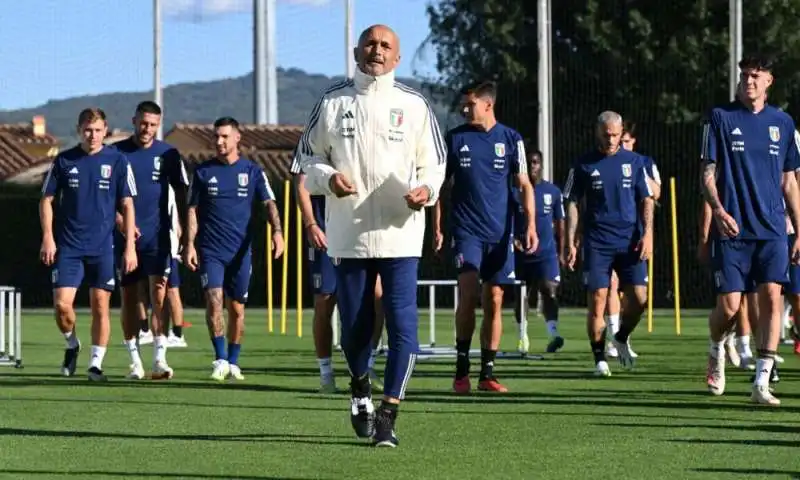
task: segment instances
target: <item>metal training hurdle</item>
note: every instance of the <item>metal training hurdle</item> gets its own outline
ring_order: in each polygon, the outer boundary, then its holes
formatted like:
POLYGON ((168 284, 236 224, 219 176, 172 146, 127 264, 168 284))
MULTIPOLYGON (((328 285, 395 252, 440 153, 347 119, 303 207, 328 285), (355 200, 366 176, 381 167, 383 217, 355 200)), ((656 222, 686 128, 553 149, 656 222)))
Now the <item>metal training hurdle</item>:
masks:
POLYGON ((21 320, 22 300, 22 293, 16 287, 10 286, 0 286, 0 366, 12 366, 16 368, 22 368, 22 324, 21 320))
MULTIPOLYGON (((453 337, 449 346, 437 345, 436 322, 436 287, 452 287, 454 296, 453 313, 458 307, 458 288, 456 280, 418 280, 416 284, 420 287, 427 287, 429 300, 428 313, 428 343, 420 343, 420 350, 416 360, 423 360, 452 357, 456 356, 455 340, 456 342, 455 322, 453 326, 453 337)), ((531 360, 543 360, 542 355, 512 351, 498 351, 496 358, 511 358, 531 360)), ((338 309, 335 309, 332 320, 333 326, 333 340, 337 350, 341 350, 340 341, 340 324, 338 314, 338 309)), ((527 288, 523 282, 515 281, 514 285, 523 302, 527 302, 527 288)), ((521 314, 521 327, 519 331, 519 340, 527 333, 527 317, 523 308, 521 314)), ((480 349, 471 349, 470 356, 476 358, 480 356, 480 349)), ((480 322, 476 320, 476 332, 480 332, 480 322)), ((381 349, 382 354, 386 352, 385 340, 381 349)), ((479 334, 472 337, 478 338, 479 334)))

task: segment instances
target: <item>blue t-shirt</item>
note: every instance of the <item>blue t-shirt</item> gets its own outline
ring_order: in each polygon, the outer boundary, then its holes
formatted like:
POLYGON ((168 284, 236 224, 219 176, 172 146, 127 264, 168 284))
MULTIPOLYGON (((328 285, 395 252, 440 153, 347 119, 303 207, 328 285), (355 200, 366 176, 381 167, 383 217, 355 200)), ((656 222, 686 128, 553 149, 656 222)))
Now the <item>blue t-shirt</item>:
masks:
POLYGON ((214 158, 203 163, 195 169, 190 187, 189 206, 197 208, 198 226, 196 245, 203 255, 225 261, 231 261, 237 254, 250 250, 252 239, 249 225, 254 202, 264 202, 275 198, 266 176, 262 169, 256 164, 248 159, 241 157, 231 165, 214 158))
POLYGON ((620 148, 615 154, 608 156, 602 152, 594 150, 580 157, 570 169, 564 191, 564 197, 575 202, 585 201, 582 218, 584 239, 594 248, 625 249, 640 238, 643 232, 643 227, 638 210, 640 201, 653 195, 646 181, 645 161, 643 156, 620 148))
MULTIPOLYGON (((543 180, 535 185, 535 191, 536 227, 539 243, 537 250, 531 254, 524 255, 528 258, 535 259, 556 256, 558 247, 552 222, 563 220, 565 216, 562 199, 562 192, 557 186, 549 182, 543 180)), ((515 190, 517 209, 515 213, 514 231, 516 237, 523 242, 527 232, 528 221, 522 203, 521 195, 518 189, 515 190)))
MULTIPOLYGON (((189 182, 184 163, 178 151, 167 143, 155 140, 149 148, 141 148, 130 138, 116 143, 113 146, 125 154, 133 172, 137 189, 137 195, 134 200, 136 216, 136 225, 142 234, 136 242, 137 252, 151 252, 166 251, 170 249, 169 241, 172 224, 170 213, 176 206, 170 204, 169 189, 183 193, 189 182)), ((117 240, 121 241, 121 235, 117 235, 117 240)))
POLYGON ((513 200, 512 191, 516 174, 528 174, 523 140, 518 132, 498 122, 488 132, 469 124, 460 126, 448 132, 445 139, 448 151, 446 179, 453 178, 451 198, 452 233, 455 238, 474 238, 487 242, 501 242, 512 233, 513 200))
MULTIPOLYGON (((782 186, 782 174, 800 169, 800 156, 794 122, 788 114, 770 105, 756 114, 737 101, 723 107, 713 108, 703 129, 702 161, 716 163, 716 186, 721 203, 726 212, 734 218, 739 227, 739 239, 748 240, 784 238, 786 234, 785 210, 782 186)), ((711 223, 711 238, 719 238, 715 223, 711 223)))
POLYGON ((54 160, 44 181, 42 192, 44 197, 51 196, 55 197, 55 242, 61 254, 69 254, 82 256, 100 256, 112 253, 116 214, 120 201, 126 197, 136 197, 136 185, 128 161, 122 153, 113 148, 105 147, 96 154, 88 155, 79 145, 60 153, 54 160))

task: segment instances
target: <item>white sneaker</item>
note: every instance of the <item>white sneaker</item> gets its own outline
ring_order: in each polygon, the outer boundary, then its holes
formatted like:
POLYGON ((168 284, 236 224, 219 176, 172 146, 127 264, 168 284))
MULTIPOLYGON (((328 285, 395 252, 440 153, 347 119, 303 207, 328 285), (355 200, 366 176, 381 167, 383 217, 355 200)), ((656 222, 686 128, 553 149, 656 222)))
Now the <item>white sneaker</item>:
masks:
POLYGON ((618 358, 619 354, 616 348, 613 343, 609 341, 606 346, 606 356, 612 358, 618 358))
POLYGON ((129 372, 126 378, 132 380, 141 380, 145 378, 145 372, 142 363, 134 363, 129 366, 129 372))
POLYGON ((230 372, 230 365, 226 359, 215 360, 212 364, 213 370, 211 376, 212 379, 221 382, 226 379, 230 372))
POLYGON ((750 398, 751 402, 762 405, 779 406, 781 402, 771 392, 768 386, 764 386, 754 385, 752 391, 751 397, 750 398))
POLYGON ((518 344, 518 352, 522 354, 527 354, 529 351, 529 338, 527 334, 525 334, 519 339, 518 344))
POLYGON ((725 368, 725 359, 724 355, 720 355, 721 358, 716 358, 710 355, 708 356, 707 375, 707 384, 709 392, 713 395, 718 396, 722 395, 724 393, 726 385, 725 368))
POLYGON ((153 344, 153 339, 154 339, 153 335, 152 330, 147 330, 149 331, 140 331, 138 337, 139 341, 139 345, 153 344))
POLYGON ((320 385, 319 392, 321 393, 330 394, 337 393, 337 389, 335 380, 335 376, 332 372, 331 374, 320 375, 320 385))
POLYGON ((179 337, 174 334, 171 330, 167 338, 167 348, 186 348, 188 345, 186 341, 184 335, 179 337))
POLYGON ((156 361, 153 365, 151 377, 154 380, 168 380, 173 378, 174 373, 173 369, 169 367, 165 361, 156 361))
POLYGON ((623 343, 619 342, 614 338, 612 338, 612 342, 618 353, 618 361, 624 368, 629 370, 633 369, 635 362, 635 357, 632 356, 628 347, 627 343, 623 343))
POLYGON ((244 375, 243 375, 239 366, 235 364, 229 364, 229 374, 232 380, 241 381, 245 379, 244 375))
POLYGON ((605 361, 601 361, 596 363, 595 372, 595 376, 602 377, 611 377, 611 372, 608 363, 605 361))
POLYGON ((780 364, 784 363, 785 359, 781 356, 776 353, 774 357, 774 359, 775 363, 779 363, 780 364))
POLYGON ((638 354, 632 350, 630 341, 630 337, 629 337, 626 343, 627 345, 628 352, 630 356, 631 357, 635 359, 636 358, 638 358, 638 354))
POLYGON ((742 366, 742 359, 739 353, 736 348, 734 341, 734 336, 730 334, 726 339, 724 343, 724 348, 726 356, 731 365, 738 368, 742 366))

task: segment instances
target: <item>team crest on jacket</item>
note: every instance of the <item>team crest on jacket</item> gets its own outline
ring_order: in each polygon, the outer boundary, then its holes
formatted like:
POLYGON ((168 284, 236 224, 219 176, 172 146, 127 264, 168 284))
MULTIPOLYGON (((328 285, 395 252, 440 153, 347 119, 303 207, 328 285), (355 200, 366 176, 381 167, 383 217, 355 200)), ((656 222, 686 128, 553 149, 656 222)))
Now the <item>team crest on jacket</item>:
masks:
POLYGON ((495 147, 495 153, 497 157, 505 157, 505 144, 503 143, 496 143, 494 147, 495 147))
POLYGON ((159 156, 155 156, 153 160, 153 167, 155 171, 160 171, 161 165, 161 157, 159 156))
POLYGON ((543 197, 544 204, 549 206, 550 205, 552 204, 552 195, 550 194, 544 194, 543 197))
POLYGON ((779 127, 775 126, 770 126, 769 129, 769 133, 771 141, 776 142, 780 141, 780 132, 779 127))
POLYGON ((112 169, 110 165, 101 165, 101 176, 105 179, 109 179, 111 176, 112 169))
POLYGON ((630 164, 623 164, 622 167, 622 173, 624 177, 630 177, 632 173, 631 166, 630 164))
POLYGON ((240 187, 245 187, 247 186, 249 181, 249 177, 247 173, 239 173, 238 176, 238 183, 240 187))
POLYGON ((390 123, 393 128, 397 128, 401 126, 403 122, 403 109, 390 109, 390 123))

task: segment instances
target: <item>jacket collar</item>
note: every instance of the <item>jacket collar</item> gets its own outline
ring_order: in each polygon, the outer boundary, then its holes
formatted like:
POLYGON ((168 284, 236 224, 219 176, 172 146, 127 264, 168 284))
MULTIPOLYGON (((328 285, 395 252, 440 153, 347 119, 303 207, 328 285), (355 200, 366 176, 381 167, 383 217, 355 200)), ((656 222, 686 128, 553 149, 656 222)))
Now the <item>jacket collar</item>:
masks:
POLYGON ((374 92, 390 89, 394 86, 395 77, 394 70, 388 73, 377 77, 368 75, 361 71, 360 68, 356 67, 354 75, 354 82, 357 90, 364 92, 374 92))

